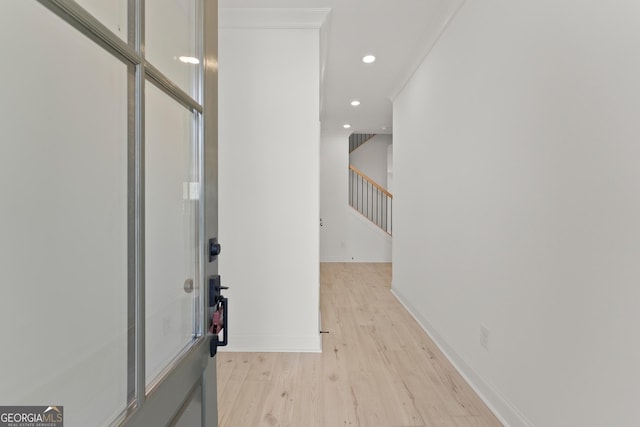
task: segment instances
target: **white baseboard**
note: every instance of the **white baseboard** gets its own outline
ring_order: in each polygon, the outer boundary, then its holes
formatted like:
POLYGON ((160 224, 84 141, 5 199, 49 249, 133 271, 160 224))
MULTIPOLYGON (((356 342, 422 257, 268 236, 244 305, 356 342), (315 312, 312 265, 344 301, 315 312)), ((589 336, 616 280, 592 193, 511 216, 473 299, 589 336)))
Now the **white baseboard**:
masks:
POLYGON ((320 262, 323 263, 338 263, 349 262, 346 260, 346 256, 321 256, 320 258, 320 262))
POLYGON ((408 299, 403 296, 399 291, 392 286, 391 292, 419 324, 453 366, 500 421, 506 427, 534 427, 532 423, 525 418, 523 414, 506 400, 470 366, 466 363, 432 326, 428 320, 418 312, 408 299))
POLYGON ((382 264, 387 263, 391 263, 391 260, 380 260, 376 258, 372 260, 366 258, 354 260, 356 259, 341 257, 328 257, 320 259, 320 263, 380 263, 382 264))
POLYGON ((293 336, 271 335, 264 334, 256 335, 233 335, 229 337, 229 345, 225 347, 220 347, 218 351, 225 352, 300 352, 321 353, 321 338, 319 333, 312 336, 293 336))

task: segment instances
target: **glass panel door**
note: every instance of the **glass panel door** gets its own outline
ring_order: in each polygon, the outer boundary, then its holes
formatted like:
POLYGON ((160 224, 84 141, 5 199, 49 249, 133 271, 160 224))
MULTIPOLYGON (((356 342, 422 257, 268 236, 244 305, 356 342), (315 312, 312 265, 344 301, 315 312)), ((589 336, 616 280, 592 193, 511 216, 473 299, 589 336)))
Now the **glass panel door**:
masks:
POLYGON ((195 126, 193 113, 148 82, 146 88, 145 204, 146 308, 146 380, 148 385, 168 366, 173 359, 193 341, 196 334, 196 309, 200 288, 197 265, 197 217, 200 188, 197 171, 196 151, 193 137, 195 126))
POLYGON ((214 237, 217 231, 216 72, 209 68, 206 86, 201 64, 166 59, 175 51, 201 60, 203 49, 216 58, 217 0, 42 0, 0 2, 0 54, 4 59, 0 82, 0 282, 0 332, 4 345, 0 354, 0 405, 41 407, 44 412, 61 410, 65 426, 105 426, 215 425, 215 359, 210 359, 208 338, 203 336, 206 309, 203 276, 217 273, 217 263, 204 263, 204 230, 214 237), (207 163, 207 212, 205 216, 201 173, 207 163), (209 92, 207 114, 200 102, 205 86, 209 92), (207 142, 206 160, 201 158, 205 134, 207 142), (210 34, 206 43, 202 33, 205 26, 210 34), (150 25, 147 45, 145 23, 150 25))
POLYGON ((191 96, 195 98, 196 92, 195 86, 197 66, 202 59, 198 52, 196 40, 196 30, 197 4, 195 0, 155 0, 145 2, 145 28, 146 36, 145 45, 147 59, 174 83, 191 96))
POLYGON ((126 42, 128 33, 127 18, 128 0, 74 0, 81 6, 97 19, 110 30, 126 42))
POLYGON ((102 426, 111 423, 127 406, 127 113, 127 70, 126 65, 38 3, 30 1, 1 1, 0 6, 0 55, 3 59, 0 86, 0 286, 0 405, 62 406, 65 426, 102 426))

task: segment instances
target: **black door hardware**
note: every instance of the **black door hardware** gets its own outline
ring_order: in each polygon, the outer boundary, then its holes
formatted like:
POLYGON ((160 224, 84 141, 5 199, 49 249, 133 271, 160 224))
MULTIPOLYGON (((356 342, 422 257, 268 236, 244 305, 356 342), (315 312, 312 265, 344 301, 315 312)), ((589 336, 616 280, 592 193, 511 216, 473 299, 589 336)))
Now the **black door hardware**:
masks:
POLYGON ((219 275, 214 275, 209 277, 209 303, 211 318, 209 327, 209 331, 212 335, 210 339, 210 356, 213 357, 216 355, 218 347, 226 346, 228 343, 228 300, 220 292, 229 288, 221 285, 221 279, 219 275), (223 340, 218 336, 223 333, 223 340))
POLYGON ((210 262, 214 261, 221 252, 221 246, 218 242, 217 238, 211 238, 208 243, 208 247, 209 261, 210 262))

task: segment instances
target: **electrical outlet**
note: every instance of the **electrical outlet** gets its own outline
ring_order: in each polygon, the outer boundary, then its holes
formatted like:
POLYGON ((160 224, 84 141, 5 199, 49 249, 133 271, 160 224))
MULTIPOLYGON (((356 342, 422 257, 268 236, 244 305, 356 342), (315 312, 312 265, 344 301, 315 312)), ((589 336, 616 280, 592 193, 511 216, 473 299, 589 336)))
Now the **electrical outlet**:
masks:
POLYGON ((489 340, 490 332, 486 326, 482 325, 480 327, 480 344, 485 350, 489 350, 489 340))

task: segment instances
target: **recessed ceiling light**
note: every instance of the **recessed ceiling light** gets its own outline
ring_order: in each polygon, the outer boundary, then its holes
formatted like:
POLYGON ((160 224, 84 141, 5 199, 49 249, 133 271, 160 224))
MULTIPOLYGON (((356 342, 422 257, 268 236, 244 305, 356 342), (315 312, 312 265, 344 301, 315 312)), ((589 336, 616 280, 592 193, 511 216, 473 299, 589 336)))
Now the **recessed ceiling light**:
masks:
POLYGON ((352 100, 354 101, 351 101, 351 105, 354 106, 358 106, 360 105, 360 101, 356 100, 352 100))
POLYGON ((345 124, 344 123, 343 128, 347 129, 351 128, 351 125, 349 124, 345 124))
POLYGON ((182 62, 192 64, 199 64, 200 62, 198 58, 186 56, 180 56, 178 59, 182 62))
POLYGON ((373 63, 376 59, 377 58, 373 55, 367 55, 362 58, 362 60, 363 62, 369 64, 369 63, 373 63))

